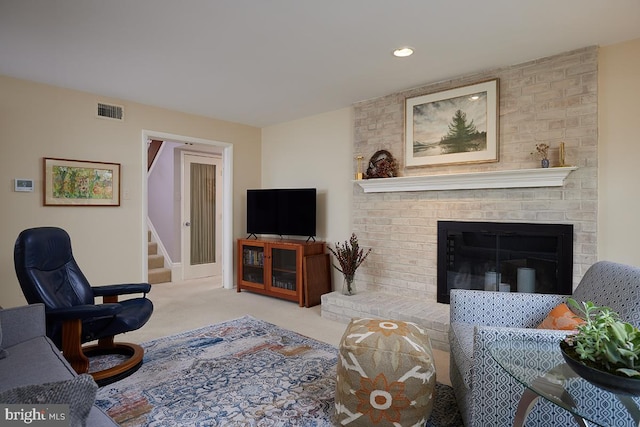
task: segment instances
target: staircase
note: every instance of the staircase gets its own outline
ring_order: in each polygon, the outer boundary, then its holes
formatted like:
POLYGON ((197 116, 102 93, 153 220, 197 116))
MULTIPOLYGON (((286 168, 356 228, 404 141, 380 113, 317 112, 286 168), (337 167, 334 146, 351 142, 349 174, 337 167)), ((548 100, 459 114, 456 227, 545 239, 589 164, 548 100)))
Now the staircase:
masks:
POLYGON ((149 230, 148 233, 148 283, 153 284, 171 282, 171 270, 164 267, 164 255, 158 254, 157 243, 151 241, 151 233, 149 230))

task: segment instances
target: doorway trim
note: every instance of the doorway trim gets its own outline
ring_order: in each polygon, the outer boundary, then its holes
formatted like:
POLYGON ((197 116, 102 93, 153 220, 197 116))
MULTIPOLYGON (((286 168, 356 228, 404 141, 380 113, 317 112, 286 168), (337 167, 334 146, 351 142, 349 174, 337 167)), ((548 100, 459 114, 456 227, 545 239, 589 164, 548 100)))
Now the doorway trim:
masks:
MULTIPOLYGON (((147 159, 147 142, 151 139, 169 140, 174 142, 214 146, 222 149, 223 177, 223 208, 222 231, 222 254, 223 258, 222 269, 222 278, 223 288, 233 289, 233 195, 232 191, 233 185, 233 145, 229 143, 161 132, 143 129, 141 147, 143 164, 141 178, 142 198, 141 238, 143 255, 142 260, 147 258, 147 235, 146 228, 148 213, 147 159)), ((142 262, 142 277, 147 277, 148 271, 147 262, 142 262)))

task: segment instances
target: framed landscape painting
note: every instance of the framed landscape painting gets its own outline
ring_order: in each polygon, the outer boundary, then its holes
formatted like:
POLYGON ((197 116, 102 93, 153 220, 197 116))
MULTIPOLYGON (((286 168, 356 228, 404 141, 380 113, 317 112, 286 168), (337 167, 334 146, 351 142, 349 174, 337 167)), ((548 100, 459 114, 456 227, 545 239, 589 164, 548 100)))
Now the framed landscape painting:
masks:
POLYGON ((44 206, 120 206, 120 163, 111 163, 49 158, 44 158, 44 206))
POLYGON ((435 93, 405 99, 405 163, 406 167, 417 166, 491 162, 498 161, 498 79, 488 81, 435 93))

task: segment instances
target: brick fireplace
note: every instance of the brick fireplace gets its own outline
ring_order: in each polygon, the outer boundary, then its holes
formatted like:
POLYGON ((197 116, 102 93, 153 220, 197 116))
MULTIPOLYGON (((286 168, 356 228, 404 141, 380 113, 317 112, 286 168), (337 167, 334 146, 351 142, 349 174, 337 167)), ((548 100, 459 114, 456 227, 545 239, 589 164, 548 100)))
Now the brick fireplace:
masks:
POLYGON ((573 288, 577 284, 588 267, 596 261, 597 185, 597 47, 590 47, 546 58, 458 78, 359 103, 354 106, 355 127, 354 155, 362 155, 367 160, 377 150, 388 149, 400 163, 399 176, 460 174, 474 172, 519 170, 539 167, 539 160, 531 154, 537 143, 546 142, 552 147, 550 155, 551 165, 557 164, 559 142, 565 142, 567 163, 579 168, 567 176, 562 185, 558 187, 454 189, 431 191, 408 191, 367 193, 356 183, 353 187, 353 230, 358 236, 362 246, 373 248, 373 252, 359 270, 355 280, 358 289, 436 301, 437 287, 437 224, 439 220, 548 223, 573 224, 574 240, 573 288), (404 168, 404 98, 436 92, 497 77, 499 81, 499 162, 492 163, 404 168))
POLYGON ((569 224, 573 226, 573 250, 572 289, 576 286, 586 271, 597 259, 597 80, 598 47, 589 47, 508 67, 489 70, 354 104, 354 156, 361 155, 366 161, 378 150, 387 150, 398 160, 400 177, 451 176, 478 173, 501 173, 540 168, 539 160, 531 154, 537 144, 545 142, 551 146, 550 158, 552 167, 558 163, 558 148, 561 141, 565 143, 566 163, 576 167, 558 186, 497 188, 473 188, 467 185, 435 190, 419 190, 404 188, 397 191, 367 192, 357 183, 353 183, 353 231, 358 235, 361 246, 373 248, 372 252, 356 274, 356 287, 360 293, 354 297, 343 297, 335 293, 323 295, 322 316, 341 321, 368 315, 379 317, 397 317, 418 322, 428 329, 436 348, 447 349, 448 305, 437 303, 437 229, 438 221, 478 221, 551 224, 569 224), (499 78, 499 162, 404 168, 404 118, 405 98, 437 92, 495 78, 499 78))

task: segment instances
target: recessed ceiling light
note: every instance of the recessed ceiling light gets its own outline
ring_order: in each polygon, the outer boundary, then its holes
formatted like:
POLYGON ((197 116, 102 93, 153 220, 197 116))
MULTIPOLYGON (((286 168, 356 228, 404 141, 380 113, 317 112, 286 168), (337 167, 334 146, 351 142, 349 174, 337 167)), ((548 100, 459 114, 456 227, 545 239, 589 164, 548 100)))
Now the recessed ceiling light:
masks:
POLYGON ((393 51, 393 55, 397 57, 407 57, 413 54, 414 50, 412 48, 408 47, 402 47, 404 48, 399 48, 393 51))

